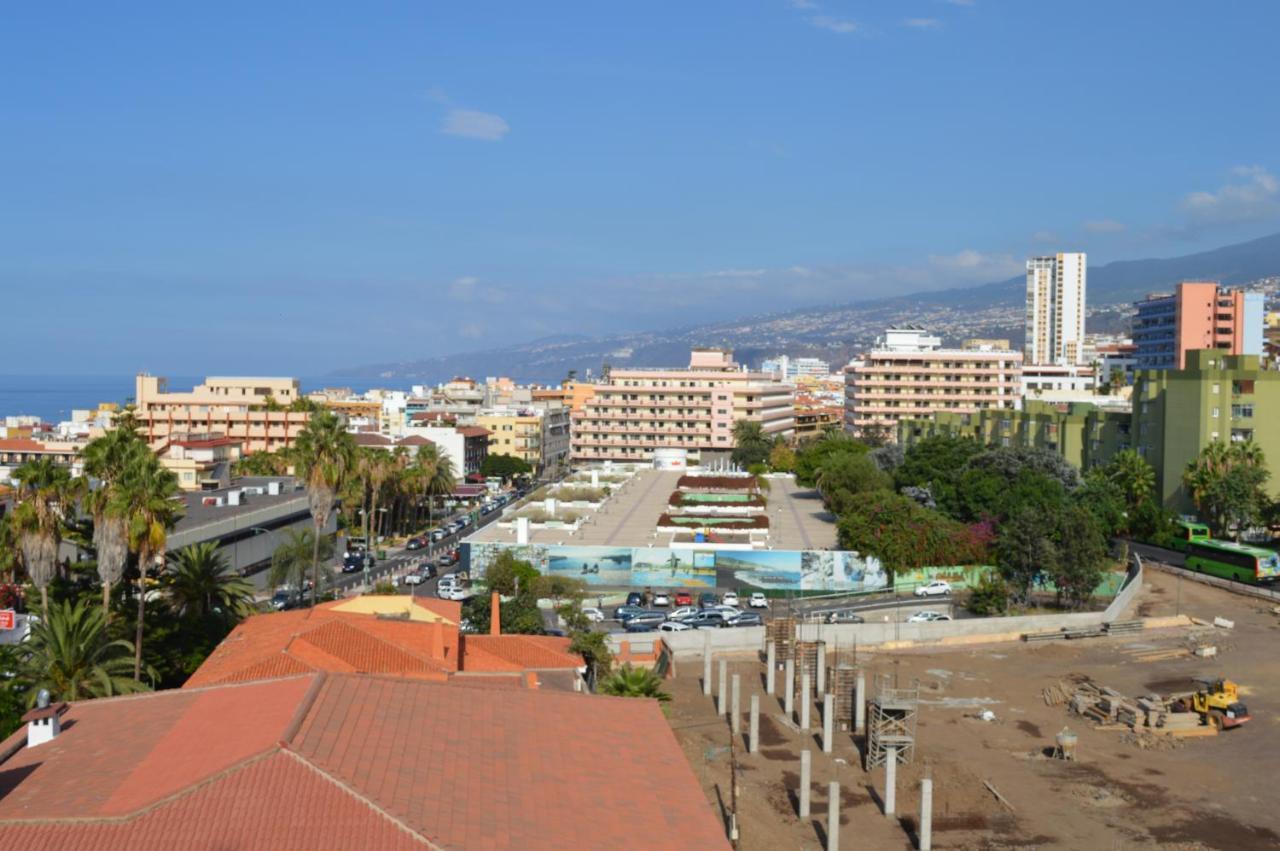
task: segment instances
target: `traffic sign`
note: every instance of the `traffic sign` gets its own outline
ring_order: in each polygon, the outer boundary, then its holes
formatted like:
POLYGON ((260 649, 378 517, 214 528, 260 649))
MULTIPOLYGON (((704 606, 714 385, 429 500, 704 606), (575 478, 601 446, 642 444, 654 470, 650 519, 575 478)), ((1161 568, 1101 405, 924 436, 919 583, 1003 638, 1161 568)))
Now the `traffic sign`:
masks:
POLYGON ((14 609, 4 609, 0 611, 0 630, 11 630, 15 628, 16 624, 16 613, 14 609))

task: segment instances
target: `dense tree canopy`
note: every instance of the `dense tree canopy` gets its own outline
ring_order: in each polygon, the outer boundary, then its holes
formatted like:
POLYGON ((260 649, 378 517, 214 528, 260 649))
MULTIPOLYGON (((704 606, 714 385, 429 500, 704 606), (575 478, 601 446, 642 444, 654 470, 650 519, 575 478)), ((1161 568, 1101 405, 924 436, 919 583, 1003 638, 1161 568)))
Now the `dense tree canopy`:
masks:
POLYGON ((505 480, 509 480, 519 475, 529 475, 534 471, 529 463, 523 459, 515 456, 498 453, 492 453, 487 455, 481 465, 480 472, 485 477, 496 477, 505 480))
POLYGON ((967 526, 921 506, 909 498, 882 490, 864 495, 858 502, 858 507, 845 513, 837 523, 840 547, 877 557, 887 569, 906 569, 929 566, 984 563, 987 559, 987 532, 984 528, 967 526))

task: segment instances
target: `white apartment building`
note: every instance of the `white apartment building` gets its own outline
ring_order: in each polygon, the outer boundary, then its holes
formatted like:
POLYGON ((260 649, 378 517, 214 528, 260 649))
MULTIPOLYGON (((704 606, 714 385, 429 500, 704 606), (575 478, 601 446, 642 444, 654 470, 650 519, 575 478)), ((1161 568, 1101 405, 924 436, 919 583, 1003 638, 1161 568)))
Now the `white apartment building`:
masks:
POLYGON ((1027 365, 1072 365, 1085 363, 1085 316, 1087 281, 1087 255, 1081 252, 1030 258, 1026 265, 1026 339, 1024 347, 1027 365))
POLYGON ((831 374, 831 368, 829 363, 818 358, 808 357, 792 358, 786 355, 782 355, 777 357, 764 360, 761 365, 761 372, 777 374, 781 379, 793 381, 801 377, 822 378, 831 374))
POLYGON ((942 348, 940 338, 916 327, 888 329, 875 349, 845 368, 845 428, 857 435, 870 428, 882 428, 895 440, 898 421, 930 417, 939 412, 971 413, 987 409, 1020 409, 1022 353, 988 346, 954 349, 942 348))
POLYGON ((734 448, 732 429, 737 420, 757 420, 767 435, 790 438, 794 431, 794 388, 769 374, 746 371, 733 361, 732 351, 720 349, 694 349, 687 369, 614 369, 573 416, 571 439, 574 461, 651 461, 655 449, 685 449, 689 465, 700 463, 705 453, 727 453, 734 448))

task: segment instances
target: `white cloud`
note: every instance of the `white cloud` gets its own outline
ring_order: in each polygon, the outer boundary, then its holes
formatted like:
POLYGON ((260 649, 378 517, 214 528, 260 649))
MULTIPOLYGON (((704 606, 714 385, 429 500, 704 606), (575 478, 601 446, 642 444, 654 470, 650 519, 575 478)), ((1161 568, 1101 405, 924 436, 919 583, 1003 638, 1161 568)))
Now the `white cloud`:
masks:
POLYGON ((474 302, 483 302, 491 304, 497 304, 506 300, 508 295, 506 290, 490 285, 481 285, 480 279, 475 276, 464 276, 454 280, 449 284, 448 291, 449 297, 455 301, 467 303, 474 302))
POLYGON ((1273 217, 1280 212, 1280 181, 1262 165, 1237 166, 1231 171, 1235 180, 1213 192, 1199 191, 1188 194, 1181 202, 1181 207, 1196 223, 1204 225, 1249 222, 1273 217))
POLYGON ((451 109, 445 116, 441 132, 447 135, 490 141, 500 141, 510 130, 508 123, 500 116, 475 110, 461 109, 451 109))
POLYGON ((1090 233, 1097 234, 1111 234, 1125 231, 1127 227, 1124 223, 1111 219, 1103 219, 1101 220, 1091 220, 1083 223, 1084 230, 1090 233))
POLYGON ((923 29, 938 29, 942 27, 942 22, 936 18, 910 18, 903 21, 903 25, 910 28, 923 29))
POLYGON ((1039 230, 1034 233, 1031 238, 1033 242, 1042 243, 1051 243, 1059 241, 1057 235, 1050 231, 1044 230, 1039 230))
POLYGON ((760 267, 755 269, 733 269, 719 270, 706 273, 704 277, 721 278, 757 278, 763 276, 769 271, 760 267))
POLYGON ((965 249, 955 254, 949 255, 929 255, 930 264, 944 271, 962 274, 968 278, 991 279, 1013 275, 1024 268, 1024 263, 1019 261, 1009 254, 985 254, 973 249, 965 249))
POLYGON ((808 18, 809 23, 815 27, 843 35, 854 33, 859 30, 859 25, 853 21, 826 15, 817 15, 808 18))

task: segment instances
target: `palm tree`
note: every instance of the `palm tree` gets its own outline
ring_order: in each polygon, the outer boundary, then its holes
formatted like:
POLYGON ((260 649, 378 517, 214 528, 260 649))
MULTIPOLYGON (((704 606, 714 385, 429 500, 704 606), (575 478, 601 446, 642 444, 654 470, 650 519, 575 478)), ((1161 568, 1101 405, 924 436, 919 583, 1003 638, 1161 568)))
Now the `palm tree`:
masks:
MULTIPOLYGON (((286 534, 286 539, 278 545, 273 554, 269 576, 269 582, 273 588, 292 585, 302 591, 307 570, 313 563, 313 554, 316 550, 315 537, 311 529, 289 529, 286 534)), ((332 542, 325 536, 319 543, 319 557, 327 560, 332 553, 332 542)), ((312 592, 313 599, 320 591, 318 585, 312 592)))
POLYGON ((122 579, 128 558, 128 534, 126 517, 109 510, 117 488, 130 466, 138 461, 139 456, 150 451, 134 430, 129 427, 127 418, 125 424, 88 443, 83 452, 85 476, 98 480, 98 486, 87 493, 83 503, 93 519, 93 539, 98 573, 102 583, 104 616, 109 620, 111 587, 122 579))
POLYGON ((31 580, 41 591, 42 612, 48 616, 48 587, 57 569, 57 557, 66 519, 65 514, 72 492, 72 481, 68 470, 47 456, 24 464, 14 470, 13 477, 19 482, 18 495, 19 503, 14 515, 18 541, 24 565, 31 580))
POLYGON ((136 632, 134 645, 135 659, 134 679, 140 681, 142 666, 142 651, 148 571, 153 562, 164 563, 167 534, 181 514, 182 506, 175 499, 179 491, 176 475, 162 466, 156 456, 149 451, 135 456, 121 478, 108 504, 107 512, 124 519, 129 550, 136 554, 139 573, 136 632))
POLYGON ((314 413, 307 425, 299 434, 294 447, 295 459, 299 474, 306 483, 310 510, 315 528, 312 567, 314 588, 311 601, 314 606, 319 587, 320 539, 333 509, 335 496, 352 470, 355 456, 355 445, 353 436, 344 430, 338 417, 328 410, 314 413))
POLYGON ((378 500, 381 492, 396 472, 396 462, 391 454, 381 449, 369 450, 365 460, 367 481, 370 489, 370 508, 366 518, 368 525, 366 532, 366 544, 368 551, 372 552, 379 537, 378 500))
POLYGON ((624 697, 637 697, 652 698, 662 702, 670 701, 671 696, 661 689, 662 681, 651 669, 633 667, 629 664, 625 664, 601 683, 600 689, 603 694, 624 697))
POLYGON ((69 600, 53 606, 42 621, 34 625, 23 648, 27 653, 21 677, 30 684, 28 703, 33 705, 40 690, 46 688, 55 699, 68 701, 150 690, 136 678, 129 677, 133 647, 126 639, 107 641, 106 620, 101 610, 81 599, 73 605, 69 600))
POLYGON ((186 547, 178 551, 167 576, 167 595, 177 615, 203 620, 216 615, 229 622, 236 622, 252 609, 253 587, 251 583, 229 570, 229 564, 215 542, 208 541, 186 547))
POLYGON ((429 501, 429 522, 434 522, 434 507, 436 499, 453 493, 456 488, 456 483, 451 460, 447 451, 435 445, 419 447, 418 462, 426 467, 429 463, 430 474, 426 476, 425 492, 429 501))
POLYGON ((1130 510, 1135 508, 1151 497, 1155 489, 1155 474, 1153 469, 1136 450, 1126 449, 1116 454, 1107 466, 1107 477, 1122 490, 1130 510))

